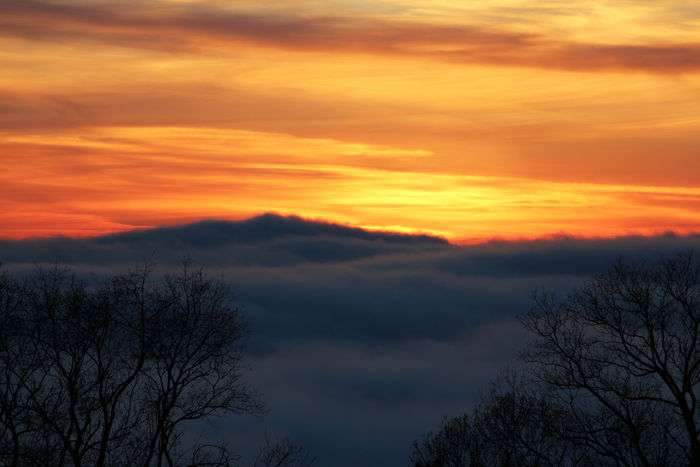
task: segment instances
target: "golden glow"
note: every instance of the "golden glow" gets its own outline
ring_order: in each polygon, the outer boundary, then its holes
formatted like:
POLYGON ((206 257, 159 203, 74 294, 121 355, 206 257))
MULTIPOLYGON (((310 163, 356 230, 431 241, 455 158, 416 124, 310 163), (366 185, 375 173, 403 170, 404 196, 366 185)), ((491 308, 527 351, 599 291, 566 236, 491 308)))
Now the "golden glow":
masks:
POLYGON ((344 222, 372 228, 437 233, 459 241, 556 235, 607 236, 700 231, 700 11, 692 2, 491 0, 476 2, 445 0, 313 1, 249 2, 161 0, 127 11, 117 3, 78 1, 42 2, 9 2, 0 20, 0 236, 16 238, 39 235, 86 235, 212 218, 239 218, 271 211, 344 222))

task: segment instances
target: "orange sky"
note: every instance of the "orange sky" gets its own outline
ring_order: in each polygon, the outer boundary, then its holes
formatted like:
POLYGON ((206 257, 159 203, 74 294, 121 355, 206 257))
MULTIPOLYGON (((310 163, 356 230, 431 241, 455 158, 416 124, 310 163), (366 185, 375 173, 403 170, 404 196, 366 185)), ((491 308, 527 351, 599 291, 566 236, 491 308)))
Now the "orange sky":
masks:
POLYGON ((461 242, 495 238, 528 238, 559 234, 598 236, 700 231, 700 6, 692 0, 556 0, 536 2, 521 0, 282 0, 278 1, 164 0, 122 2, 99 0, 67 1, 0 0, 0 236, 15 238, 50 235, 89 235, 211 218, 240 218, 271 211, 377 228, 436 233, 461 242))

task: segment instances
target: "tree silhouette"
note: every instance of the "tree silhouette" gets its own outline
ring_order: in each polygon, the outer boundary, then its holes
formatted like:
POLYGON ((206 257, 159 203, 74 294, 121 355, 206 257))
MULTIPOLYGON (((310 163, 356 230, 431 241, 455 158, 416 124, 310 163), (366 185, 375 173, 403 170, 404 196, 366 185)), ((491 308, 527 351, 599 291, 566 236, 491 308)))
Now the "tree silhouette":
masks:
POLYGON ((253 462, 252 467, 310 467, 314 464, 315 460, 307 450, 302 446, 293 442, 288 438, 284 438, 280 440, 276 440, 267 432, 263 445, 258 450, 257 454, 253 462))
POLYGON ((457 467, 469 465, 475 465, 479 456, 477 447, 478 439, 468 416, 464 415, 454 418, 444 418, 437 432, 429 432, 420 440, 415 442, 410 457, 410 463, 415 467, 457 467))
POLYGON ((188 422, 226 413, 261 413, 263 405, 256 393, 242 381, 241 342, 247 329, 238 310, 230 306, 228 289, 221 283, 185 265, 180 273, 160 281, 152 281, 148 269, 115 277, 100 286, 90 287, 63 270, 40 271, 23 281, 0 274, 0 464, 11 466, 95 466, 230 465, 231 458, 224 449, 211 446, 188 446, 181 442, 183 424, 188 422))
MULTIPOLYGON (((700 465, 700 447, 697 398, 700 379, 700 264, 690 252, 653 264, 617 262, 609 271, 590 280, 560 301, 551 293, 535 294, 532 310, 522 317, 523 324, 532 333, 532 340, 523 352, 524 377, 496 386, 469 418, 469 426, 462 430, 466 439, 449 445, 468 446, 470 455, 460 465, 443 461, 444 454, 430 456, 433 464, 412 460, 413 466, 555 466, 639 466, 700 465)), ((444 443, 451 435, 448 422, 432 439, 432 444, 444 443)))
POLYGON ((506 372, 495 382, 470 414, 443 420, 438 432, 430 432, 414 444, 409 460, 413 467, 549 467, 569 465, 596 465, 584 462, 585 453, 564 436, 567 413, 551 404, 547 397, 534 385, 515 372, 506 372))

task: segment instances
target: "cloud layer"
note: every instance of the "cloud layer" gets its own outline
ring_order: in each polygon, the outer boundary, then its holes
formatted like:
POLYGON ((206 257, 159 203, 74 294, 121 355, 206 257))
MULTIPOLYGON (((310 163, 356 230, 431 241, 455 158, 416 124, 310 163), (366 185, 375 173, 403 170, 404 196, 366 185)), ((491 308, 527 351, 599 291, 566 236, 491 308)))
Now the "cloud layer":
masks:
POLYGON ((33 0, 4 2, 0 30, 4 36, 57 41, 91 41, 113 45, 178 52, 218 51, 247 44, 310 52, 342 52, 402 56, 440 60, 458 63, 533 67, 583 71, 617 71, 632 70, 659 73, 684 73, 700 71, 700 43, 688 42, 665 44, 614 44, 575 42, 532 32, 512 31, 479 25, 459 25, 424 23, 410 19, 388 20, 382 17, 284 15, 280 13, 240 11, 205 4, 179 4, 162 1, 151 4, 141 4, 127 13, 119 3, 56 3, 33 0))
POLYGON ((102 275, 138 266, 144 260, 156 261, 158 274, 172 271, 185 256, 229 281, 254 331, 249 346, 252 381, 265 393, 273 411, 265 421, 220 419, 211 429, 238 442, 244 452, 246 441, 262 434, 266 427, 278 433, 290 433, 308 445, 319 457, 319 465, 348 466, 365 465, 404 466, 410 442, 444 415, 457 413, 469 407, 481 388, 512 357, 526 337, 514 318, 528 307, 530 292, 536 288, 550 288, 562 292, 621 257, 650 259, 700 247, 700 236, 629 237, 612 240, 578 240, 566 238, 523 243, 493 243, 468 247, 454 246, 439 238, 378 232, 273 215, 237 222, 210 221, 191 225, 87 239, 50 239, 0 242, 0 260, 8 270, 29 271, 37 266, 63 262, 95 281, 102 275))

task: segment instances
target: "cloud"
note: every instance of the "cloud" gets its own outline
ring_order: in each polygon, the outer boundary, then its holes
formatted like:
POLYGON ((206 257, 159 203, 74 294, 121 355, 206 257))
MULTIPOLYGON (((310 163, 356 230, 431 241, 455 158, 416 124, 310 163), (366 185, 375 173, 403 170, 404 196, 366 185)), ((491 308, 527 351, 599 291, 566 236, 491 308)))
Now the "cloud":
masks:
POLYGON ((308 221, 295 216, 284 216, 267 214, 242 221, 204 221, 189 225, 121 233, 88 239, 54 238, 19 241, 0 241, 0 259, 12 263, 36 262, 41 263, 61 262, 87 265, 138 262, 149 256, 154 256, 169 265, 175 264, 188 254, 203 255, 202 261, 208 264, 264 267, 271 266, 288 266, 304 263, 319 264, 339 262, 389 254, 413 252, 416 248, 427 251, 449 247, 447 240, 432 236, 369 231, 358 228, 319 221, 308 221))
POLYGON ((111 235, 103 237, 96 241, 105 243, 114 242, 139 243, 153 239, 159 241, 180 241, 187 244, 198 244, 215 245, 223 243, 258 243, 288 237, 309 237, 316 238, 325 236, 346 239, 360 239, 370 241, 381 241, 390 243, 427 244, 447 244, 446 240, 426 235, 410 235, 388 232, 373 232, 354 227, 341 225, 320 221, 309 221, 296 216, 281 216, 273 214, 266 214, 246 220, 237 222, 223 221, 205 221, 190 225, 111 235))
POLYGON ((190 225, 84 239, 58 238, 0 242, 0 258, 6 270, 27 271, 57 261, 68 263, 91 280, 136 266, 145 259, 156 259, 158 273, 173 271, 185 255, 231 283, 237 301, 250 321, 253 332, 249 345, 251 380, 265 393, 273 413, 264 421, 221 419, 210 428, 218 435, 244 441, 270 427, 277 433, 293 435, 317 453, 320 465, 348 466, 365 465, 404 466, 411 441, 443 417, 469 408, 483 385, 508 362, 527 337, 514 317, 528 308, 530 293, 534 288, 548 288, 563 292, 590 275, 602 270, 619 257, 652 258, 700 247, 700 236, 629 237, 610 240, 580 240, 569 238, 458 247, 436 237, 365 231, 350 227, 270 214, 238 222, 209 221, 190 225))
POLYGON ((244 44, 303 51, 377 54, 443 60, 459 63, 516 66, 582 71, 640 71, 656 73, 676 73, 695 72, 700 69, 700 43, 599 44, 571 42, 536 33, 525 33, 472 25, 435 24, 416 21, 354 16, 312 16, 252 13, 204 5, 158 2, 150 5, 142 4, 128 12, 118 3, 54 3, 32 0, 3 2, 3 15, 0 21, 1 35, 36 40, 94 41, 114 45, 178 52, 224 51, 244 44))

